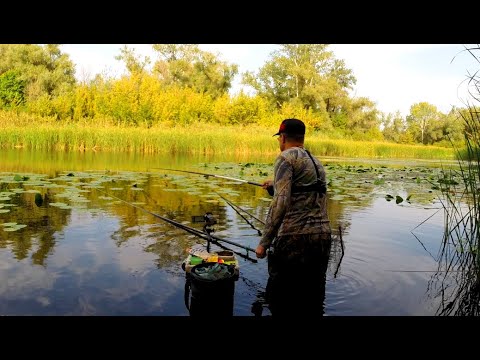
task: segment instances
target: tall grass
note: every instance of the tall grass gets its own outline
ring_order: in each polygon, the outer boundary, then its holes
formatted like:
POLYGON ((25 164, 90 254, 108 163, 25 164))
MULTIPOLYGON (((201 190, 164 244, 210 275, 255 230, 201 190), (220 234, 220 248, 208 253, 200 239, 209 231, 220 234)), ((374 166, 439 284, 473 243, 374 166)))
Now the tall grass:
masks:
POLYGON ((406 145, 383 142, 374 142, 325 139, 317 138, 313 137, 306 140, 305 146, 318 156, 356 157, 363 158, 401 159, 438 159, 455 160, 454 151, 449 148, 431 146, 413 145, 406 145))
MULTIPOLYGON (((480 315, 480 260, 479 256, 480 222, 480 118, 479 108, 475 104, 480 104, 480 78, 476 73, 468 79, 469 93, 473 100, 468 107, 468 115, 460 114, 465 126, 465 139, 466 149, 458 150, 459 170, 452 169, 440 179, 443 205, 445 213, 445 226, 443 240, 439 254, 438 271, 432 280, 432 287, 438 286, 437 295, 441 297, 441 305, 437 311, 437 315, 480 315)), ((480 65, 480 58, 474 55, 473 51, 479 51, 480 48, 465 49, 472 54, 480 65)))
MULTIPOLYGON (((182 127, 131 127, 114 125, 108 121, 98 122, 94 125, 85 122, 71 123, 58 122, 52 119, 34 122, 29 118, 20 116, 16 119, 8 119, 0 112, 0 148, 22 147, 37 150, 43 149, 54 150, 131 152, 142 153, 182 154, 269 155, 278 154, 278 142, 271 136, 277 131, 276 127, 269 128, 256 125, 245 126, 235 125, 224 126, 199 123, 182 127)), ((454 149, 450 148, 416 145, 405 145, 383 142, 368 142, 330 139, 319 133, 306 134, 305 146, 318 156, 400 159, 454 159, 454 149)))

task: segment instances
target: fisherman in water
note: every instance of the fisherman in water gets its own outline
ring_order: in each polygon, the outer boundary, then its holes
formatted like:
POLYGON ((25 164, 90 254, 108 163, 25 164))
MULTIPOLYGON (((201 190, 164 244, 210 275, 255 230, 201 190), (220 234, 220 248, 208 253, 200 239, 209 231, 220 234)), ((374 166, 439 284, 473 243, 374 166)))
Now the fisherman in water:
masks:
POLYGON ((327 212, 326 174, 322 163, 304 148, 305 124, 300 120, 293 118, 283 120, 277 133, 281 153, 277 157, 274 164, 274 179, 265 181, 262 186, 266 189, 273 187, 273 198, 268 213, 262 237, 256 249, 257 259, 267 256, 269 277, 266 290, 265 299, 273 316, 301 316, 324 315, 325 284, 331 243, 331 227, 327 212))

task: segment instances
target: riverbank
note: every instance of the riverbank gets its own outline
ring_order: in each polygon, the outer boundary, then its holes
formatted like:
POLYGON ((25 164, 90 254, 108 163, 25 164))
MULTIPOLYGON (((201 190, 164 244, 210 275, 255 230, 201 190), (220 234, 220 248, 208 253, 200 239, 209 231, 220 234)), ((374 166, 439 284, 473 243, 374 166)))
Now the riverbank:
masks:
MULTIPOLYGON (((4 149, 21 148, 39 150, 111 152, 124 152, 154 154, 184 154, 193 155, 197 154, 236 155, 274 155, 278 153, 278 143, 271 137, 278 129, 255 126, 218 126, 199 124, 186 127, 155 128, 119 127, 108 125, 61 124, 47 123, 21 126, 2 125, 0 136, 0 147, 4 149)), ((354 141, 343 139, 330 139, 319 133, 306 133, 305 146, 318 156, 383 159, 424 159, 455 160, 455 151, 451 148, 417 145, 409 145, 381 142, 354 141)))

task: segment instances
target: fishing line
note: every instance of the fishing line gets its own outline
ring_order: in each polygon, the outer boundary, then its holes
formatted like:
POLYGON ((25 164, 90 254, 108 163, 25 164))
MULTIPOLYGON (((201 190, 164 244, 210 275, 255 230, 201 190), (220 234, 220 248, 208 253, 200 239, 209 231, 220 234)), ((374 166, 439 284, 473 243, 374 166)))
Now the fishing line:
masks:
MULTIPOLYGON (((192 171, 164 168, 153 168, 151 169, 157 170, 161 170, 174 171, 188 173, 194 174, 201 175, 207 178, 210 177, 220 178, 234 181, 243 183, 247 183, 253 185, 263 187, 263 184, 251 181, 244 180, 231 177, 205 173, 192 171)), ((273 196, 274 194, 274 187, 271 185, 266 189, 269 194, 269 195, 273 196)))
POLYGON ((235 242, 224 239, 208 234, 208 235, 199 230, 190 227, 167 218, 136 205, 108 193, 102 190, 97 188, 97 190, 107 195, 138 209, 148 213, 167 222, 184 230, 194 235, 196 235, 208 240, 208 237, 210 237, 214 240, 221 242, 225 242, 232 245, 243 248, 248 251, 255 252, 255 249, 240 244, 235 242))
MULTIPOLYGON (((254 218, 258 221, 260 221, 260 220, 256 218, 245 210, 234 204, 220 194, 216 192, 215 193, 223 199, 229 205, 230 205, 232 209, 248 223, 253 229, 257 231, 259 236, 260 236, 262 235, 261 231, 254 226, 248 219, 243 216, 238 209, 242 210, 243 211, 254 218)), ((263 225, 266 223, 262 222, 263 225)))

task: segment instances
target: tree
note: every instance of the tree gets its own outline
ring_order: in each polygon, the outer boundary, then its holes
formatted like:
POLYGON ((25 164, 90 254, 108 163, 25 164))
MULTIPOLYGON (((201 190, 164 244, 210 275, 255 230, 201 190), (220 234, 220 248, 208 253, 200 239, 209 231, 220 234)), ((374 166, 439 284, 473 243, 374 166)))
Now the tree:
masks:
POLYGON ((343 109, 342 113, 346 114, 346 124, 345 133, 351 135, 358 134, 356 135, 375 134, 376 140, 383 137, 380 131, 380 122, 377 109, 375 107, 375 103, 365 97, 358 97, 360 98, 349 99, 343 102, 343 109))
POLYGON ((25 103, 25 81, 21 79, 19 73, 14 70, 10 70, 0 75, 0 107, 4 107, 9 108, 17 107, 25 103))
POLYGON ((140 74, 144 72, 146 68, 151 62, 149 57, 146 55, 142 61, 139 56, 135 54, 135 49, 128 48, 126 45, 119 51, 121 51, 120 55, 115 56, 115 60, 124 61, 127 71, 132 75, 140 74))
POLYGON ((398 111, 393 114, 393 113, 386 114, 382 114, 381 119, 382 117, 381 124, 383 128, 383 133, 385 140, 392 141, 400 144, 402 136, 405 134, 406 128, 406 124, 404 119, 399 111, 398 111))
POLYGON ((173 85, 188 87, 199 93, 212 95, 213 100, 227 93, 231 87, 234 76, 238 73, 238 65, 234 64, 229 64, 220 60, 219 55, 204 51, 198 48, 198 44, 154 44, 153 48, 159 55, 159 60, 155 62, 153 71, 157 75, 164 85, 168 86, 173 85))
POLYGON ((150 63, 150 58, 146 55, 142 61, 139 56, 135 54, 135 50, 129 48, 125 45, 121 50, 121 54, 116 56, 115 59, 121 61, 123 60, 127 69, 130 75, 130 79, 134 81, 134 89, 132 94, 134 98, 135 107, 139 108, 142 101, 141 98, 141 90, 143 79, 143 75, 146 74, 145 69, 150 63))
POLYGON ((258 95, 267 99, 278 108, 282 107, 284 103, 293 101, 301 103, 305 109, 320 110, 331 112, 338 110, 342 98, 347 97, 347 90, 352 88, 356 81, 351 70, 346 68, 343 60, 335 59, 332 52, 327 51, 328 44, 283 44, 279 50, 272 53, 271 58, 257 73, 247 72, 243 74, 242 83, 252 87, 258 95))
POLYGON ((424 144, 425 137, 427 130, 433 130, 433 127, 431 125, 434 121, 438 120, 439 114, 435 106, 426 102, 422 102, 414 104, 410 107, 410 115, 407 116, 407 122, 410 128, 410 131, 415 134, 416 140, 424 144))
POLYGON ((33 44, 0 44, 0 75, 4 74, 9 71, 15 71, 18 75, 18 80, 24 81, 25 87, 24 93, 27 101, 32 101, 44 96, 55 96, 69 90, 76 82, 74 75, 75 71, 74 65, 67 54, 62 53, 58 44, 37 45, 33 44))
POLYGON ((454 143, 459 143, 465 140, 465 130, 466 132, 465 124, 463 120, 465 118, 460 115, 463 112, 465 116, 469 115, 467 109, 460 109, 453 107, 447 115, 445 115, 443 131, 445 138, 454 143))

